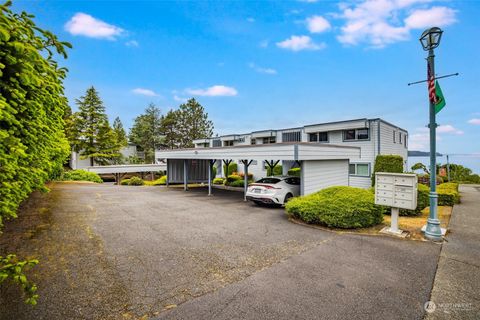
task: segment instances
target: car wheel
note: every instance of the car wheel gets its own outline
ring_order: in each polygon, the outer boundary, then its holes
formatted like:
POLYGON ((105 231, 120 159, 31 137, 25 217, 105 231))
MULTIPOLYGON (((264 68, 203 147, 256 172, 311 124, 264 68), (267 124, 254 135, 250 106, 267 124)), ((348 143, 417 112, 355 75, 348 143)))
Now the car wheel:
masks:
POLYGON ((290 193, 289 193, 285 196, 284 203, 285 204, 294 196, 290 193))
POLYGON ((256 204, 254 205, 260 206, 263 204, 259 201, 252 201, 256 204))

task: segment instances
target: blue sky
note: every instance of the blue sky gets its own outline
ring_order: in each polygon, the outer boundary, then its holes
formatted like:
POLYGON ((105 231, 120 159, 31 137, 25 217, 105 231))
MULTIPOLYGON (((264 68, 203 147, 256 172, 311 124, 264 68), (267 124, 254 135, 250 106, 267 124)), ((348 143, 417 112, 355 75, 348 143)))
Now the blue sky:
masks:
POLYGON ((407 86, 408 82, 424 79, 426 73, 425 54, 417 39, 425 28, 433 25, 440 26, 445 32, 440 46, 436 51, 436 70, 439 75, 456 72, 461 75, 441 81, 448 106, 438 115, 439 131, 438 151, 450 153, 480 153, 480 91, 478 86, 480 46, 478 41, 480 2, 471 1, 390 0, 334 1, 308 1, 250 2, 96 1, 18 1, 14 3, 14 10, 25 10, 36 15, 37 24, 56 33, 60 39, 71 42, 74 47, 69 53, 69 59, 60 62, 70 70, 65 83, 67 95, 74 110, 74 102, 91 84, 98 89, 111 119, 119 115, 127 129, 151 101, 164 111, 177 107, 184 99, 194 96, 204 105, 219 134, 247 132, 260 129, 290 127, 311 123, 368 117, 381 117, 410 131, 410 150, 427 150, 428 134, 425 128, 428 118, 427 85, 407 86))

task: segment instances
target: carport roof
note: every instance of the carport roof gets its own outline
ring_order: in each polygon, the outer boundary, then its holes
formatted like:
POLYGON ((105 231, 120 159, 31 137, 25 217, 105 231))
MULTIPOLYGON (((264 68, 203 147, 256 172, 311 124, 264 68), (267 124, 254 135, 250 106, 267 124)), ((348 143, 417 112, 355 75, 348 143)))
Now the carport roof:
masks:
POLYGON ((262 160, 266 159, 285 160, 323 160, 346 159, 361 159, 361 151, 360 147, 345 146, 330 144, 321 144, 297 142, 295 143, 282 143, 225 147, 199 148, 184 149, 164 150, 159 150, 155 152, 156 159, 221 159, 244 160, 262 160))

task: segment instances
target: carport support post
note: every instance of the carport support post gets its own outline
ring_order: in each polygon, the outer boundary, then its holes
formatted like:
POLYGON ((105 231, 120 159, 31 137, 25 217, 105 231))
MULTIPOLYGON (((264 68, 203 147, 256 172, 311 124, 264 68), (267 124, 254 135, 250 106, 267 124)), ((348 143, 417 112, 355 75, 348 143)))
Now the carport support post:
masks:
POLYGON ((187 161, 189 161, 185 159, 184 162, 184 191, 188 191, 188 165, 187 161))
POLYGON ((247 194, 248 186, 248 168, 250 164, 251 164, 253 160, 247 161, 249 160, 242 160, 242 162, 244 165, 244 201, 247 201, 246 192, 247 194))
POLYGON ((208 165, 208 195, 211 196, 212 194, 212 168, 215 162, 215 160, 209 160, 208 165))

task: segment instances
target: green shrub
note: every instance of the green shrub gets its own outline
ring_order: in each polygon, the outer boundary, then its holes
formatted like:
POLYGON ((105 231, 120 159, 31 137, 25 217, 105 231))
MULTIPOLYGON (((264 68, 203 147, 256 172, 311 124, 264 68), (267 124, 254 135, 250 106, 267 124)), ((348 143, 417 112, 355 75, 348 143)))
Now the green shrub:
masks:
POLYGON ((232 182, 228 185, 230 186, 233 187, 244 187, 244 180, 237 180, 232 182))
POLYGON ((145 184, 144 180, 138 177, 134 176, 135 177, 130 178, 128 184, 130 186, 140 186, 145 184))
POLYGON ((237 172, 237 163, 233 162, 231 162, 228 167, 228 171, 225 164, 223 166, 223 171, 225 176, 227 177, 232 174, 234 173, 232 172, 237 172))
POLYGON ((166 185, 167 176, 165 175, 157 179, 152 181, 144 181, 144 184, 150 186, 166 185))
POLYGON ((89 181, 97 183, 102 183, 103 181, 97 173, 91 172, 84 170, 74 170, 70 171, 66 171, 63 176, 63 180, 66 181, 89 181))
POLYGON ((238 180, 242 180, 243 179, 240 175, 234 174, 230 175, 229 175, 226 180, 227 183, 231 183, 238 180))
POLYGON ((441 206, 453 206, 456 202, 456 198, 458 197, 458 193, 452 190, 437 190, 438 198, 438 205, 441 206))
POLYGON ((337 186, 324 189, 314 194, 294 198, 286 204, 286 210, 289 215, 309 223, 321 224, 329 227, 346 228, 359 228, 372 226, 382 222, 384 209, 383 207, 374 204, 374 194, 368 190, 358 188, 342 186, 337 186))
POLYGON ((375 184, 375 172, 382 172, 403 173, 403 164, 404 160, 401 156, 397 155, 378 155, 375 160, 374 170, 372 176, 372 186, 376 185, 375 184))
POLYGON ((288 170, 288 175, 291 176, 295 176, 300 177, 301 169, 300 167, 294 167, 296 168, 292 168, 288 170))
POLYGON ((459 190, 459 184, 454 182, 446 182, 448 183, 443 183, 437 186, 438 189, 446 189, 453 190, 458 192, 459 190))
MULTIPOLYGON (((283 170, 282 165, 277 164, 273 169, 273 174, 274 176, 278 176, 283 175, 283 170)), ((272 176, 271 168, 268 165, 267 168, 267 176, 272 176)))
POLYGON ((414 216, 419 215, 420 212, 424 209, 429 206, 429 187, 426 187, 428 186, 422 184, 418 184, 417 201, 417 206, 415 210, 400 209, 399 213, 401 217, 402 216, 414 216))
POLYGON ((223 178, 214 178, 212 182, 213 184, 218 185, 223 185, 225 183, 225 179, 223 178))
POLYGON ((130 179, 124 179, 122 180, 121 180, 120 184, 123 185, 128 185, 130 181, 130 179))

